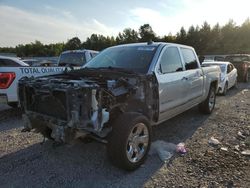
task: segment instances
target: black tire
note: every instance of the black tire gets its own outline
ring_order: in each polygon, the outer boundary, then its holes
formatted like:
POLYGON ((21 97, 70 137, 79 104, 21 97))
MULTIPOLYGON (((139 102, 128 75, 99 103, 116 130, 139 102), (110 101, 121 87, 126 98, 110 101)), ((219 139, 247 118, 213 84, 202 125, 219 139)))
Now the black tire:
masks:
POLYGON ((225 95, 227 94, 228 86, 228 82, 226 82, 224 88, 222 95, 226 96, 225 95))
POLYGON ((238 87, 238 78, 236 78, 235 82, 233 87, 237 89, 238 87))
POLYGON ((13 108, 18 108, 18 102, 8 102, 8 105, 13 108))
MULTIPOLYGON (((107 150, 110 161, 116 166, 129 171, 137 169, 141 164, 143 164, 147 156, 148 151, 149 151, 151 143, 151 127, 148 119, 144 116, 138 113, 124 113, 119 116, 113 123, 113 129, 108 138, 107 150), (135 143, 136 141, 129 141, 129 136, 132 134, 136 134, 138 126, 139 125, 143 127, 142 136, 145 134, 145 138, 148 134, 147 144, 144 148, 144 144, 141 143, 141 145, 137 142, 136 153, 134 150, 135 145, 131 145, 131 143, 135 143), (138 160, 132 162, 129 158, 129 148, 132 154, 132 158, 134 155, 136 159, 137 154, 140 156, 138 160), (140 154, 137 149, 140 151, 144 151, 140 154)), ((137 139, 140 136, 140 135, 137 135, 137 139)), ((134 135, 133 139, 136 137, 134 135)))
POLYGON ((246 76, 245 74, 244 82, 248 82, 248 78, 249 74, 247 70, 246 76))
POLYGON ((215 86, 211 85, 209 91, 208 95, 206 99, 206 100, 199 104, 199 108, 200 112, 204 113, 205 114, 211 114, 214 108, 216 100, 216 90, 215 86), (210 103, 212 99, 213 103, 212 104, 210 103), (213 99, 211 98, 212 96, 213 98, 213 99))

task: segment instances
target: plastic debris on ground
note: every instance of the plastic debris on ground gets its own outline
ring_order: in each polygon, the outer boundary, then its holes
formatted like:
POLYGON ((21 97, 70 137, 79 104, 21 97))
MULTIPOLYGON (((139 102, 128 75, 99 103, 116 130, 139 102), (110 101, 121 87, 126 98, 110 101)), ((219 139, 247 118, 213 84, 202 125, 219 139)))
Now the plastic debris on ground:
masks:
POLYGON ((234 147, 236 151, 240 151, 239 147, 241 146, 237 145, 234 147))
POLYGON ((216 146, 220 144, 220 141, 212 136, 209 140, 208 143, 214 146, 216 146))
POLYGON ((173 153, 179 153, 177 154, 184 155, 186 152, 187 154, 187 149, 185 148, 185 144, 183 143, 175 144, 167 142, 160 140, 156 140, 158 141, 153 142, 151 146, 151 149, 149 153, 150 155, 157 154, 161 160, 161 161, 166 162, 175 154, 173 153))
POLYGON ((151 149, 149 153, 150 155, 157 154, 158 154, 158 155, 161 160, 161 161, 166 162, 173 156, 176 149, 176 145, 172 143, 167 142, 160 140, 158 140, 156 141, 151 144, 151 149))
POLYGON ((243 133, 239 131, 237 134, 238 136, 244 139, 247 137, 243 135, 243 133))
POLYGON ((224 152, 228 151, 228 148, 226 147, 222 147, 220 148, 222 151, 226 151, 224 152))
POLYGON ((246 151, 242 151, 241 154, 243 155, 250 156, 250 150, 244 150, 246 151))
POLYGON ((244 89, 244 91, 243 89, 241 93, 244 94, 246 94, 244 93, 250 91, 248 89, 244 89))
POLYGON ((182 155, 185 155, 183 154, 187 153, 187 149, 185 148, 185 144, 183 143, 179 143, 176 147, 176 152, 182 155))

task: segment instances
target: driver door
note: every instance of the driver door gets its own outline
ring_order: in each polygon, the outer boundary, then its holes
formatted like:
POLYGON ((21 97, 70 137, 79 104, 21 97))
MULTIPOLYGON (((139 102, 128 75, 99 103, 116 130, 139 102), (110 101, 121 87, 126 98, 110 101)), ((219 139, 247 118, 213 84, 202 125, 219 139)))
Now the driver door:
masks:
POLYGON ((188 89, 186 82, 185 72, 184 69, 179 50, 179 48, 172 46, 168 46, 163 49, 159 58, 157 72, 156 70, 156 75, 159 85, 159 112, 160 110, 159 121, 167 119, 178 112, 178 108, 186 102, 185 94, 187 93, 188 89))

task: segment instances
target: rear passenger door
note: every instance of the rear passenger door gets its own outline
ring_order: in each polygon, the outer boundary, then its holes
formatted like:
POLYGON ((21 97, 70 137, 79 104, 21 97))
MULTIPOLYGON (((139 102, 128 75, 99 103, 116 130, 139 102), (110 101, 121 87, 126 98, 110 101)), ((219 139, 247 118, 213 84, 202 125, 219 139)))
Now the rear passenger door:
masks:
POLYGON ((180 47, 181 52, 185 67, 186 79, 186 84, 187 84, 189 89, 188 90, 186 94, 186 97, 187 101, 192 103, 199 100, 202 96, 203 92, 204 78, 203 73, 201 69, 194 51, 190 48, 180 47))
POLYGON ((174 46, 166 46, 163 50, 160 56, 158 61, 156 74, 159 85, 159 100, 160 114, 159 119, 160 121, 165 119, 174 114, 178 113, 178 107, 185 103, 185 99, 184 95, 185 95, 188 89, 184 79, 182 78, 185 78, 184 68, 178 48, 174 46))

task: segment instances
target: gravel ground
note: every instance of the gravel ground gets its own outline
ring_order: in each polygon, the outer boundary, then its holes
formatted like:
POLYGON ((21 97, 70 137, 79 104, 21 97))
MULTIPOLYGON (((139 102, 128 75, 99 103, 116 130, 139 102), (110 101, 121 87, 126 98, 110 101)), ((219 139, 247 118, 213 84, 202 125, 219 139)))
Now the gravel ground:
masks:
POLYGON ((231 89, 226 97, 218 96, 215 110, 212 115, 201 115, 196 107, 160 125, 153 128, 154 140, 161 140, 174 143, 185 142, 189 152, 183 156, 176 154, 172 158, 167 164, 160 161, 157 155, 150 155, 143 166, 134 172, 126 172, 111 165, 106 156, 106 152, 105 145, 95 142, 87 143, 77 140, 74 144, 63 146, 56 146, 49 140, 42 144, 43 139, 39 134, 33 133, 21 133, 22 125, 20 109, 13 109, 4 104, 0 104, 0 187, 7 187, 112 187, 224 187, 250 187, 250 156, 244 156, 241 152, 250 148, 250 83, 240 83, 238 89, 231 89), (209 145, 208 141, 212 136, 220 141, 220 144, 216 146, 209 145), (244 136, 238 135, 239 130, 244 136))

